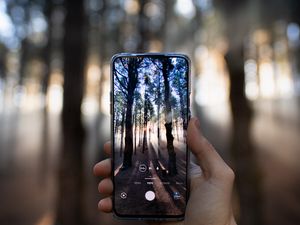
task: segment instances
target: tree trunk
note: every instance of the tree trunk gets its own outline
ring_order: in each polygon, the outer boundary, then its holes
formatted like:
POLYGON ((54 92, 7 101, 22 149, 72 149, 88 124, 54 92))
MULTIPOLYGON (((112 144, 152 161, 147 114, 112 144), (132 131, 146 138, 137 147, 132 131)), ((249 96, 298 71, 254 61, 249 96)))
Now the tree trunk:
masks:
POLYGON ((102 103, 103 92, 105 79, 105 68, 104 66, 107 59, 107 55, 106 44, 107 43, 106 36, 106 29, 107 31, 106 24, 105 12, 107 9, 107 1, 102 1, 102 7, 99 13, 100 17, 100 25, 97 30, 98 36, 99 37, 98 42, 100 43, 98 47, 99 47, 99 58, 100 62, 101 74, 99 82, 99 105, 100 111, 102 111, 101 107, 102 103))
POLYGON ((143 129, 144 127, 143 143, 143 147, 142 152, 144 153, 147 148, 147 133, 148 117, 148 103, 149 99, 148 99, 149 97, 147 91, 147 86, 149 82, 149 79, 146 75, 145 80, 145 85, 144 102, 144 125, 143 129))
POLYGON ((142 144, 142 129, 141 131, 142 123, 142 112, 140 108, 139 113, 139 142, 138 146, 140 147, 142 144))
POLYGON ((120 157, 122 157, 123 151, 123 145, 124 133, 124 129, 125 123, 124 125, 125 119, 125 108, 123 107, 122 113, 121 128, 121 137, 120 152, 120 157))
POLYGON ((4 80, 6 78, 7 72, 6 63, 7 53, 7 49, 0 47, 0 82, 2 78, 4 80))
POLYGON ((178 123, 179 123, 177 118, 175 122, 176 124, 176 131, 177 141, 179 141, 179 132, 178 123))
POLYGON ((134 119, 134 124, 135 128, 133 129, 135 129, 134 136, 134 155, 136 155, 136 151, 137 145, 136 147, 137 137, 136 139, 137 135, 137 112, 135 112, 134 119))
POLYGON ((133 58, 129 58, 128 73, 127 94, 126 116, 125 125, 125 148, 124 153, 123 164, 122 169, 126 169, 132 166, 133 143, 132 122, 132 109, 134 98, 134 92, 138 81, 137 72, 137 59, 133 58))
POLYGON ((151 139, 151 131, 152 133, 151 125, 151 121, 148 126, 148 143, 150 143, 151 139))
POLYGON ((165 90, 164 92, 165 110, 165 116, 166 120, 165 124, 166 132, 167 145, 168 153, 169 157, 168 164, 169 175, 176 175, 177 173, 176 159, 176 155, 173 143, 174 138, 172 132, 172 114, 170 98, 171 96, 168 77, 171 64, 170 59, 168 59, 163 61, 163 74, 165 90))
POLYGON ((145 14, 144 9, 145 11, 145 5, 150 1, 148 0, 142 0, 144 1, 140 1, 140 8, 138 16, 137 26, 138 30, 137 29, 140 38, 138 43, 137 50, 139 52, 143 52, 147 51, 149 44, 150 35, 151 33, 148 28, 147 23, 149 19, 148 18, 145 14))
POLYGON ((24 85, 24 81, 26 74, 26 67, 29 60, 29 54, 28 52, 30 47, 27 38, 24 38, 21 43, 22 43, 21 52, 20 66, 20 70, 19 85, 24 85))
POLYGON ((63 138, 62 142, 59 177, 59 181, 56 224, 69 225, 79 225, 84 224, 84 210, 83 194, 84 190, 83 167, 83 162, 82 158, 83 152, 84 130, 81 119, 81 105, 83 96, 84 82, 84 70, 86 55, 86 39, 84 27, 84 20, 85 22, 83 0, 79 1, 64 1, 66 11, 65 24, 65 34, 63 42, 64 60, 64 87, 63 100, 62 123, 63 138))
POLYGON ((51 62, 52 42, 52 22, 51 20, 53 5, 52 1, 48 1, 46 4, 44 12, 47 19, 48 25, 48 30, 47 34, 48 38, 47 43, 43 50, 42 55, 43 61, 44 59, 45 67, 44 72, 42 80, 42 85, 41 83, 42 88, 42 92, 46 97, 48 89, 49 81, 51 70, 51 62))
MULTIPOLYGON (((181 89, 183 90, 179 90, 179 99, 181 107, 180 111, 183 124, 183 138, 184 142, 186 142, 187 126, 188 128, 187 116, 184 114, 188 113, 185 111, 187 110, 184 106, 187 104, 184 104, 184 100, 183 96, 182 91, 185 91, 185 88, 181 89)), ((188 86, 188 81, 187 84, 188 86)))
POLYGON ((230 50, 225 57, 230 75, 230 99, 233 124, 231 146, 231 152, 233 159, 236 172, 236 185, 240 198, 240 224, 246 225, 255 224, 262 225, 261 208, 260 176, 258 166, 255 157, 254 147, 250 137, 252 115, 253 113, 248 101, 247 101, 244 90, 245 80, 243 54, 243 46, 242 46, 234 51, 230 50))
POLYGON ((160 92, 161 85, 160 80, 160 76, 161 75, 157 76, 158 78, 158 82, 157 80, 158 85, 157 102, 157 133, 158 149, 158 156, 160 159, 161 154, 160 149, 160 112, 161 96, 161 90, 160 92))
POLYGON ((125 169, 129 167, 131 167, 132 163, 133 142, 133 140, 132 135, 133 137, 132 130, 132 112, 133 96, 129 97, 127 101, 127 105, 125 127, 125 146, 123 164, 123 169, 125 169))

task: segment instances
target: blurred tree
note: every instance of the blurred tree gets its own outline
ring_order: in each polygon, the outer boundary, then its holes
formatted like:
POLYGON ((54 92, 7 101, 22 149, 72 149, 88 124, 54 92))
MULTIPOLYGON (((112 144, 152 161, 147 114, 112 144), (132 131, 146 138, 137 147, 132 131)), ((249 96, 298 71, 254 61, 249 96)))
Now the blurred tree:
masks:
MULTIPOLYGON (((24 84, 24 79, 26 75, 26 66, 32 56, 29 51, 32 47, 29 41, 29 27, 30 13, 30 9, 31 3, 27 1, 22 2, 22 6, 24 10, 24 17, 23 26, 25 34, 23 38, 21 38, 21 44, 20 69, 19 80, 19 84, 22 85, 24 84)), ((12 7, 9 9, 13 9, 13 7, 15 5, 11 5, 12 7)), ((10 14, 12 13, 11 11, 10 14)))
POLYGON ((108 62, 109 57, 110 57, 107 51, 107 44, 106 46, 108 33, 107 25, 107 21, 105 17, 106 16, 107 4, 107 0, 103 0, 102 2, 102 6, 99 13, 99 18, 98 33, 97 33, 99 38, 98 43, 99 41, 99 58, 101 69, 101 74, 99 82, 99 105, 101 108, 103 92, 103 87, 102 89, 105 79, 105 66, 104 66, 107 60, 108 62))
POLYGON ((83 152, 84 130, 81 118, 81 105, 83 96, 84 82, 84 71, 86 55, 86 34, 85 27, 84 0, 75 1, 67 0, 64 3, 66 14, 64 25, 65 29, 65 33, 63 41, 64 63, 64 88, 63 99, 62 126, 63 136, 61 153, 59 177, 59 189, 57 205, 57 213, 56 224, 69 224, 75 225, 84 224, 83 205, 83 152))
MULTIPOLYGON (((290 16, 291 22, 295 22, 298 26, 299 29, 300 23, 300 13, 299 15, 300 9, 300 1, 295 0, 291 0, 290 7, 289 7, 291 11, 290 16)), ((295 48, 295 54, 293 57, 296 63, 296 70, 297 68, 296 74, 293 75, 297 76, 297 75, 299 76, 295 78, 298 80, 300 80, 300 43, 299 43, 300 41, 298 37, 298 42, 296 47, 295 48)), ((295 90, 298 91, 299 93, 299 90, 295 90)), ((300 101, 299 102, 300 104, 300 101)))
POLYGON ((45 66, 41 84, 43 94, 46 95, 47 93, 49 82, 50 75, 51 71, 51 63, 52 43, 52 22, 51 20, 53 8, 53 3, 52 1, 48 1, 45 3, 44 10, 44 14, 47 21, 48 26, 47 35, 47 42, 45 46, 42 51, 42 58, 44 62, 45 66))
POLYGON ((3 45, 0 42, 0 80, 1 78, 4 79, 6 78, 6 70, 7 70, 6 66, 6 62, 7 48, 3 45))
POLYGON ((150 1, 146 0, 141 0, 143 1, 139 1, 139 6, 138 19, 138 23, 137 28, 138 26, 139 39, 137 49, 138 52, 146 52, 149 48, 149 41, 151 34, 151 33, 149 30, 151 29, 149 25, 149 20, 145 14, 145 5, 150 1))
MULTIPOLYGON (((240 204, 240 209, 239 224, 246 225, 255 224, 259 225, 262 224, 261 192, 260 179, 260 173, 258 165, 255 159, 255 150, 251 138, 251 123, 253 116, 253 111, 251 106, 245 95, 244 51, 244 41, 254 24, 249 24, 252 19, 252 14, 246 10, 253 9, 253 7, 248 8, 249 0, 230 0, 225 2, 223 1, 215 0, 216 5, 223 14, 223 17, 227 26, 225 32, 228 42, 228 50, 225 56, 230 80, 230 103, 232 115, 232 123, 231 154, 233 158, 234 167, 236 171, 236 185, 239 196, 240 204), (244 165, 246 160, 247 166, 244 165)), ((253 3, 258 5, 258 0, 253 3)))

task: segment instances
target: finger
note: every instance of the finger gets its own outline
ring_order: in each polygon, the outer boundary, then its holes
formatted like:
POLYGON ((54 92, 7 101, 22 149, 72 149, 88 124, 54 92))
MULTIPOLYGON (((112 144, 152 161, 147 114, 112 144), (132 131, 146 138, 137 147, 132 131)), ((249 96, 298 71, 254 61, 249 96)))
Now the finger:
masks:
POLYGON ((106 197, 108 198, 105 198, 99 201, 98 206, 98 208, 100 211, 108 213, 112 211, 112 201, 110 197, 106 197))
POLYGON ((109 156, 111 156, 111 142, 109 141, 105 143, 104 146, 104 152, 109 156))
POLYGON ((200 167, 195 162, 191 161, 190 160, 189 167, 189 171, 191 179, 193 177, 201 177, 203 173, 200 167))
POLYGON ((93 171, 95 176, 108 177, 111 175, 111 159, 106 159, 102 161, 101 161, 95 165, 93 171))
POLYGON ((108 195, 112 194, 113 190, 113 184, 111 179, 110 178, 106 178, 104 179, 99 183, 98 188, 99 193, 103 194, 108 195))
POLYGON ((214 148, 201 133, 199 120, 196 118, 192 118, 189 123, 188 129, 187 132, 187 142, 190 149, 192 151, 196 158, 202 170, 205 177, 216 176, 222 175, 224 171, 227 171, 228 167, 226 164, 214 148))

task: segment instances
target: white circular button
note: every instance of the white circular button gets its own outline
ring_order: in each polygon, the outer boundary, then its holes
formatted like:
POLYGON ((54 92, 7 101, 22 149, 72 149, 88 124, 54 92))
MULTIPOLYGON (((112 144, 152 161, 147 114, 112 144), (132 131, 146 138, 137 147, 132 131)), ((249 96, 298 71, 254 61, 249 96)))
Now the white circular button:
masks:
POLYGON ((127 198, 127 194, 124 192, 123 191, 120 195, 120 196, 122 199, 126 199, 127 198))
POLYGON ((146 200, 151 201, 153 201, 155 198, 155 193, 152 191, 147 191, 145 194, 145 196, 146 200))

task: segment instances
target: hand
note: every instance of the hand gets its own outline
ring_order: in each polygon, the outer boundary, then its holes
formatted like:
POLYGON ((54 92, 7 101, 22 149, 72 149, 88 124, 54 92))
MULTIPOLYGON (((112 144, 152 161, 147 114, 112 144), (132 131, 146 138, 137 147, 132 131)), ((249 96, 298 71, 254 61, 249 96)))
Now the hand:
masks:
MULTIPOLYGON (((190 173, 191 177, 190 196, 187 205, 184 221, 176 222, 163 222, 159 224, 172 224, 201 225, 232 225, 236 224, 232 211, 232 202, 231 202, 234 174, 232 170, 223 160, 211 144, 203 136, 200 129, 200 125, 198 119, 192 118, 189 123, 187 134, 187 141, 189 148, 196 157, 198 165, 191 163, 190 173)), ((112 201, 110 196, 113 190, 113 184, 110 178, 111 172, 111 162, 109 158, 96 164, 94 168, 94 175, 105 177, 99 184, 98 189, 100 193, 108 196, 100 201, 98 205, 99 210, 106 212, 112 212, 112 201)), ((111 148, 110 143, 106 143, 104 147, 105 152, 109 154, 111 153, 111 148)))

